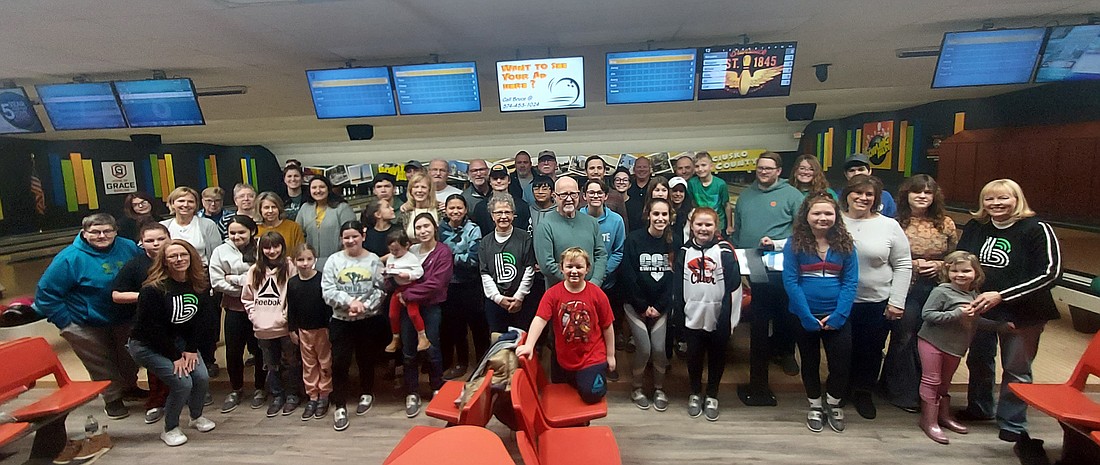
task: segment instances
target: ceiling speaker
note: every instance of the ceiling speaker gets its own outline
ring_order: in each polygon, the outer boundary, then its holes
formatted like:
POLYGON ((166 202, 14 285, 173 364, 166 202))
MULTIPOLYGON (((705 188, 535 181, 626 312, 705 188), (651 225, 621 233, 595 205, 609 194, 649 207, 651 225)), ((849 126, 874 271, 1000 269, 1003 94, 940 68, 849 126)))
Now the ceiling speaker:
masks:
POLYGON ((351 125, 345 126, 350 140, 371 140, 374 135, 374 129, 373 125, 367 124, 359 124, 355 125, 351 125))
POLYGON ((567 131, 567 119, 566 115, 546 115, 544 118, 544 128, 545 132, 552 132, 567 131))
POLYGON ((812 121, 815 115, 817 104, 815 103, 804 103, 802 104, 792 104, 786 106, 786 119, 789 121, 812 121))

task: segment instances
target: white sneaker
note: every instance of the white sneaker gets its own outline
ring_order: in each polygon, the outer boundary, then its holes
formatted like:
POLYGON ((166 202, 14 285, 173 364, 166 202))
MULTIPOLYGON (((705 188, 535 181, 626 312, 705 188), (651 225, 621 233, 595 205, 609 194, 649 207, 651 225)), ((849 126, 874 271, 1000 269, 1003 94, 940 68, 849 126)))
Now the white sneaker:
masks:
POLYGON ((188 422, 188 426, 197 430, 201 432, 208 432, 214 429, 216 425, 214 422, 208 419, 203 416, 198 417, 200 418, 193 419, 188 422))
POLYGON ((181 431, 179 427, 177 427, 162 433, 161 438, 167 445, 173 447, 185 444, 188 440, 187 436, 181 431))

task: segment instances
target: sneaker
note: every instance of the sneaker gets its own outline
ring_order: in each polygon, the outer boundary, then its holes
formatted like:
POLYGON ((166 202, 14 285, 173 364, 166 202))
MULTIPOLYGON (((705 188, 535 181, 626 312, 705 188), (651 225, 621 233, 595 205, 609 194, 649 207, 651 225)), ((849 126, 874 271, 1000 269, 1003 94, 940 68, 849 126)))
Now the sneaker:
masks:
POLYGON ((191 419, 188 423, 188 427, 193 428, 200 432, 209 432, 215 428, 216 424, 212 421, 203 416, 197 417, 199 418, 191 419))
POLYGON ((220 367, 216 362, 211 364, 207 365, 208 376, 211 378, 217 378, 220 373, 220 367))
POLYGON ((123 400, 128 401, 140 401, 146 399, 149 395, 149 391, 136 386, 124 391, 123 400))
POLYGON ((144 420, 146 424, 153 424, 159 422, 163 417, 165 412, 163 408, 151 408, 146 411, 144 420))
POLYGON ((453 380, 464 376, 468 370, 467 366, 459 364, 453 367, 445 372, 443 376, 445 380, 453 380))
POLYGON ((704 416, 709 421, 717 421, 719 417, 718 403, 718 399, 710 397, 707 397, 705 401, 704 416))
POLYGON ((286 400, 282 410, 282 415, 286 416, 291 414, 295 410, 296 410, 300 403, 300 398, 296 395, 291 394, 286 397, 286 400))
POLYGON ((806 424, 809 430, 815 433, 819 433, 823 431, 825 422, 823 409, 820 407, 812 407, 807 416, 807 420, 806 424))
POLYGON ((689 396, 688 409, 688 415, 693 418, 699 417, 702 413, 701 400, 700 396, 692 394, 694 395, 689 396))
POLYGON ((361 396, 356 408, 356 415, 362 416, 369 411, 373 405, 374 396, 370 394, 365 394, 361 396))
POLYGON ((250 405, 251 409, 258 409, 262 407, 267 401, 267 392, 261 389, 256 389, 253 394, 250 405))
POLYGON ((226 414, 231 412, 237 408, 240 402, 241 391, 231 391, 226 397, 221 408, 221 413, 226 414))
POLYGON ((168 431, 162 432, 160 436, 163 442, 169 446, 176 447, 185 444, 188 440, 187 436, 177 427, 168 431))
POLYGON ((334 422, 333 426, 334 430, 338 431, 342 431, 347 428, 349 423, 348 420, 347 409, 344 407, 337 407, 334 412, 334 422))
POLYGON ((204 398, 204 402, 203 405, 205 406, 209 406, 213 404, 214 402, 212 395, 209 391, 205 394, 204 398))
POLYGON ((318 400, 311 400, 306 403, 301 417, 302 421, 307 421, 313 418, 315 414, 317 408, 318 400))
POLYGON ((408 418, 413 418, 417 416, 420 412, 421 406, 421 401, 419 395, 415 394, 411 394, 406 397, 406 406, 405 413, 408 418))
POLYGON ((654 394, 653 406, 656 411, 660 412, 664 412, 668 408, 669 402, 667 395, 661 390, 657 389, 654 394))
POLYGON ((285 403, 285 399, 281 396, 277 397, 274 397, 268 407, 266 414, 269 418, 277 416, 281 411, 285 403))
POLYGON ((129 410, 125 405, 121 399, 105 403, 104 412, 109 419, 116 420, 127 418, 130 414, 129 410))
POLYGON ((639 408, 643 410, 648 410, 650 406, 650 403, 648 399, 641 389, 637 388, 632 391, 631 398, 634 404, 639 408))
POLYGON ((800 368, 793 354, 787 354, 789 355, 778 356, 773 359, 773 362, 781 367, 784 373, 789 376, 796 376, 800 374, 800 368))
POLYGON ((328 398, 319 399, 313 419, 323 419, 327 414, 330 404, 328 398))
POLYGON ((618 372, 617 370, 613 370, 608 373, 607 378, 608 381, 615 382, 619 381, 620 377, 618 372))
POLYGON ((855 391, 852 396, 852 403, 860 416, 866 419, 875 419, 877 415, 877 410, 875 406, 870 392, 862 391, 855 391))
POLYGON ((68 464, 74 460, 77 454, 81 451, 86 440, 68 440, 63 449, 53 461, 54 464, 59 465, 64 465, 68 464))
POLYGON ((828 418, 827 418, 830 428, 839 433, 844 431, 845 427, 845 415, 842 407, 830 405, 826 404, 828 409, 828 418))

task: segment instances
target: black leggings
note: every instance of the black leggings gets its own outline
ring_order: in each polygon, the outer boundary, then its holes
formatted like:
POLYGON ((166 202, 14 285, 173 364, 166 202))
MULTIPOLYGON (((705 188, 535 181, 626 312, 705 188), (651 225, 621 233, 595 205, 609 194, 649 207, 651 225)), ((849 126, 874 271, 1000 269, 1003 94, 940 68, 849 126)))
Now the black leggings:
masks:
POLYGON ((478 363, 488 350, 490 336, 488 323, 486 319, 483 292, 480 283, 470 282, 466 283, 450 283, 447 300, 440 305, 442 310, 441 340, 443 367, 451 367, 453 362, 465 366, 469 366, 469 343, 467 339, 467 329, 472 332, 476 359, 478 363))
MULTIPOLYGON (((243 389, 244 383, 244 353, 246 346, 251 354, 257 355, 261 353, 253 330, 253 326, 244 311, 226 310, 225 315, 225 340, 226 366, 232 390, 237 391, 243 389)), ((266 372, 262 363, 256 363, 254 377, 254 385, 256 389, 265 389, 266 372)))
POLYGON ((707 376, 706 397, 718 398, 719 385, 725 369, 727 348, 731 334, 728 330, 718 329, 712 332, 687 328, 684 331, 687 348, 687 363, 691 393, 697 395, 703 393, 702 379, 704 359, 706 357, 707 367, 707 376))
POLYGON ((332 364, 333 390, 329 397, 333 405, 339 407, 346 406, 346 399, 350 390, 349 372, 353 356, 357 364, 361 394, 373 394, 375 365, 382 359, 385 346, 392 338, 387 319, 383 314, 356 321, 345 321, 332 318, 329 324, 329 335, 332 348, 333 360, 332 364))
POLYGON ((882 365, 883 357, 883 351, 889 331, 888 323, 883 314, 888 302, 854 303, 846 326, 851 326, 851 335, 852 345, 850 361, 851 379, 850 389, 854 392, 861 392, 868 393, 872 391, 878 379, 882 365))
POLYGON ((826 392, 835 398, 840 399, 847 395, 850 377, 850 367, 852 347, 852 326, 849 322, 837 330, 822 330, 811 332, 799 327, 798 339, 797 343, 801 358, 801 374, 808 399, 816 399, 822 396, 822 385, 820 377, 820 369, 821 349, 823 345, 827 360, 828 374, 826 392))

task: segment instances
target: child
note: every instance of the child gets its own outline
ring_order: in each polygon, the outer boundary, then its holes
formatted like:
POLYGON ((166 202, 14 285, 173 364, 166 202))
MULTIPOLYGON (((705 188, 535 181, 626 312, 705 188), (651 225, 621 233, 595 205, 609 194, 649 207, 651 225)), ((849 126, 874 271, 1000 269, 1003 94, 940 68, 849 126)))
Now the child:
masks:
POLYGON ((296 276, 291 277, 287 285, 287 322, 292 340, 296 339, 301 351, 303 372, 302 377, 309 400, 305 407, 301 418, 304 421, 324 418, 329 408, 329 395, 332 391, 332 348, 329 338, 328 324, 333 312, 323 299, 320 273, 315 270, 316 252, 309 244, 302 243, 294 250, 293 259, 298 272, 296 276))
POLYGON ((392 342, 386 346, 385 351, 391 353, 395 352, 400 345, 401 309, 403 305, 418 335, 417 351, 425 351, 431 346, 426 334, 424 322, 420 314, 418 302, 409 301, 402 302, 399 296, 406 287, 424 275, 419 256, 409 252, 411 241, 404 230, 397 230, 387 235, 387 246, 390 253, 384 261, 386 265, 383 274, 392 278, 397 286, 392 293, 389 308, 389 316, 392 334, 392 342))
POLYGON ((695 155, 695 176, 687 180, 687 192, 696 207, 708 207, 716 210, 718 217, 718 231, 728 237, 732 232, 732 205, 730 201, 727 185, 724 180, 713 175, 712 171, 714 166, 712 158, 708 152, 702 151, 695 155))
POLYGON ((525 344, 516 349, 516 355, 522 357, 532 357, 535 347, 546 326, 552 322, 556 360, 562 370, 552 370, 553 382, 567 382, 576 388, 585 403, 595 404, 605 397, 607 390, 606 383, 607 373, 616 367, 612 311, 607 297, 599 287, 584 280, 592 264, 588 255, 582 248, 572 247, 562 252, 561 261, 565 280, 548 289, 540 302, 537 313, 531 324, 525 344))
POLYGON ((827 192, 819 192, 805 197, 792 226, 792 233, 783 248, 784 265, 782 274, 784 286, 789 298, 789 311, 796 316, 801 324, 797 336, 797 343, 802 362, 801 373, 810 406, 806 425, 813 433, 821 432, 824 428, 826 409, 828 409, 828 424, 836 433, 844 430, 844 414, 840 406, 841 398, 848 390, 851 364, 852 328, 847 322, 855 298, 859 275, 858 263, 854 243, 840 217, 839 206, 827 192), (820 362, 822 345, 827 356, 828 376, 826 383, 826 403, 821 402, 822 384, 820 380, 820 362))
POLYGON ((739 321, 742 302, 741 274, 733 247, 718 236, 719 214, 713 208, 701 207, 692 211, 689 221, 692 237, 675 255, 673 270, 674 308, 682 309, 684 334, 687 345, 687 362, 691 393, 688 404, 688 414, 693 418, 704 414, 708 421, 717 421, 719 416, 717 394, 726 363, 726 352, 733 329, 739 321), (708 361, 705 407, 701 396, 703 392, 702 377, 704 358, 708 361))
MULTIPOLYGON (((942 445, 950 442, 940 427, 965 435, 969 429, 956 421, 951 412, 948 390, 953 376, 962 358, 966 353, 976 325, 992 327, 997 324, 987 319, 978 317, 978 310, 971 305, 985 279, 979 260, 974 254, 964 251, 955 251, 946 256, 940 273, 943 283, 933 289, 922 310, 922 317, 925 323, 919 331, 917 344, 922 370, 919 390, 921 401, 920 426, 928 437, 942 445)), ((1002 329, 1011 329, 1011 323, 1004 323, 1002 329)))
POLYGON ((266 385, 273 397, 267 411, 267 417, 292 414, 300 402, 298 395, 301 378, 301 358, 297 347, 289 336, 286 307, 286 290, 290 275, 289 262, 286 257, 284 238, 277 232, 272 231, 261 235, 258 244, 259 253, 256 264, 251 267, 242 286, 241 301, 252 324, 262 352, 264 367, 267 372, 266 385))

